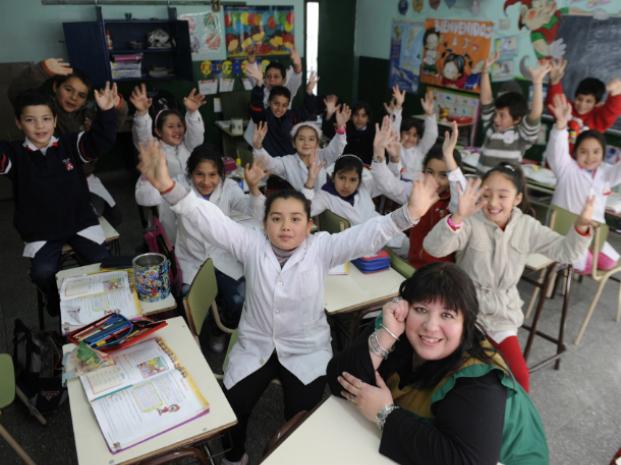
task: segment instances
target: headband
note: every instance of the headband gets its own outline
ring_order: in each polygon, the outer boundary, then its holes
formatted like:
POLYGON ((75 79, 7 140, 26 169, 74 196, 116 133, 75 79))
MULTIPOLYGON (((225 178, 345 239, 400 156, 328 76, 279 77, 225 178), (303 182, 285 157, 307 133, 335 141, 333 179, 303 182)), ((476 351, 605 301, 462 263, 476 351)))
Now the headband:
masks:
POLYGON ((304 121, 299 123, 298 123, 291 128, 290 135, 292 139, 294 139, 300 129, 304 127, 308 127, 312 129, 316 132, 318 140, 322 138, 322 132, 320 128, 314 122, 308 121, 304 121))

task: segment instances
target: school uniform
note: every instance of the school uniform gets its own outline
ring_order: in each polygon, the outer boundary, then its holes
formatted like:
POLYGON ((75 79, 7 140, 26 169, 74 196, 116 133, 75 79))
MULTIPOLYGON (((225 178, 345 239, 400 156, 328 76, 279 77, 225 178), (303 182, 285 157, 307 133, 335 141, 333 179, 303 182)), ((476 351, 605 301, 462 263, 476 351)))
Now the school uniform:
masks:
MULTIPOLYGON (((334 235, 322 232, 307 237, 299 247, 294 250, 282 266, 271 243, 263 232, 244 228, 228 218, 214 205, 187 194, 179 184, 165 197, 177 214, 186 218, 195 229, 200 231, 206 240, 220 245, 243 263, 248 286, 239 328, 238 340, 231 350, 223 382, 240 423, 236 428, 236 444, 243 448, 246 422, 255 401, 267 385, 269 379, 254 380, 265 368, 275 364, 299 382, 301 388, 313 385, 314 401, 319 401, 323 388, 321 379, 317 390, 316 381, 325 376, 326 366, 332 355, 330 330, 323 307, 324 279, 329 269, 353 258, 377 252, 391 237, 412 225, 406 209, 399 209, 388 216, 375 218, 363 224, 334 235)), ((304 400, 304 396, 289 396, 290 392, 285 385, 285 404, 304 400)), ((288 414, 297 413, 289 407, 285 407, 288 414)))
MULTIPOLYGON (((265 147, 261 149, 254 149, 253 154, 263 162, 267 171, 286 180, 296 190, 301 191, 304 189, 304 185, 308 177, 308 168, 297 153, 292 154, 279 157, 272 157, 270 152, 265 147)), ((325 162, 325 166, 331 165, 342 154, 347 142, 345 133, 337 133, 326 147, 318 150, 317 154, 319 160, 325 162)), ((327 174, 324 166, 319 173, 316 179, 315 186, 315 190, 319 190, 326 182, 327 174)))
MULTIPOLYGON (((205 129, 202 117, 199 111, 185 113, 186 132, 182 143, 176 146, 170 145, 160 141, 160 146, 165 154, 169 173, 175 179, 185 177, 187 161, 194 149, 203 143, 205 129)), ((153 122, 148 112, 143 115, 134 115, 132 130, 133 142, 137 149, 142 145, 148 143, 153 137, 153 122)), ((171 241, 175 241, 177 230, 175 216, 165 202, 160 202, 158 208, 158 215, 163 227, 171 241)), ((154 206, 148 203, 141 203, 138 199, 144 196, 138 192, 139 186, 137 182, 136 189, 136 198, 139 205, 144 206, 154 206)))
MULTIPOLYGON (((400 145, 400 162, 402 167, 401 174, 406 180, 413 180, 417 174, 423 171, 423 166, 424 158, 436 141, 438 137, 438 127, 435 115, 424 115, 424 129, 422 138, 419 133, 419 141, 414 147, 406 148, 400 145)), ((402 120, 402 110, 400 109, 393 112, 393 127, 400 135, 400 128, 402 120)))
POLYGON ((89 131, 64 135, 58 138, 52 137, 47 147, 39 149, 27 139, 23 141, 0 142, 0 173, 8 176, 12 180, 15 203, 14 224, 25 244, 23 255, 32 258, 31 278, 46 294, 49 312, 58 313, 59 298, 55 278, 63 245, 69 243, 78 254, 90 262, 100 261, 109 254, 103 244, 105 236, 90 205, 89 192, 83 167, 111 149, 116 139, 116 133, 114 121, 115 113, 114 109, 98 113, 89 131))

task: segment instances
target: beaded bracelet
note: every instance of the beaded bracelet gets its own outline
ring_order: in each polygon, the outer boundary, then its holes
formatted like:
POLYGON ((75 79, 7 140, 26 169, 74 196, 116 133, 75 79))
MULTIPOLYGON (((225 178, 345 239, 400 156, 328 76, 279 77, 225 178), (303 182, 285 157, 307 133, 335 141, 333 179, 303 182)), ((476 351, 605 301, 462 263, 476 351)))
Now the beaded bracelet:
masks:
POLYGON ((392 350, 385 349, 380 343, 378 338, 377 331, 375 331, 369 336, 368 343, 369 349, 371 353, 386 359, 392 350))

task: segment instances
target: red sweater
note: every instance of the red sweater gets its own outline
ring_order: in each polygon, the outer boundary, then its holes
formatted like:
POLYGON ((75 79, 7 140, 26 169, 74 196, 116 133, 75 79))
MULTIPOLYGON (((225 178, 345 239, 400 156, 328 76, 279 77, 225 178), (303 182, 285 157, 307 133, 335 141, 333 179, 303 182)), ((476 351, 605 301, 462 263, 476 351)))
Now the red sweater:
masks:
POLYGON ((453 253, 445 257, 434 257, 428 254, 423 248, 423 242, 426 236, 436 224, 450 213, 448 209, 450 198, 450 192, 448 191, 441 195, 439 200, 435 204, 431 206, 427 212, 414 227, 410 229, 410 243, 408 255, 408 259, 410 263, 414 268, 418 269, 428 264, 436 262, 455 262, 453 253))
MULTIPOLYGON (((576 112, 573 101, 571 101, 573 117, 568 126, 570 141, 570 149, 573 153, 573 146, 578 135, 585 130, 592 129, 603 133, 610 128, 621 114, 621 95, 609 96, 603 105, 596 106, 588 113, 580 115, 576 112)), ((561 82, 557 84, 553 84, 549 86, 546 100, 546 105, 551 105, 555 95, 560 95, 564 93, 561 82)))

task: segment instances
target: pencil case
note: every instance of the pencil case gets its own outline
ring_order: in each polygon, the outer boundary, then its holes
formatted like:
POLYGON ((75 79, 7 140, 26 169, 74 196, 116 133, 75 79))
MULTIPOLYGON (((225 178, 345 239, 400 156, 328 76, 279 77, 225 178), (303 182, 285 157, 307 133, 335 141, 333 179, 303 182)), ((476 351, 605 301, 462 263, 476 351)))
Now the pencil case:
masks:
POLYGON ((385 251, 383 250, 372 256, 364 256, 351 261, 361 272, 366 273, 370 273, 384 270, 390 268, 390 255, 385 251))

